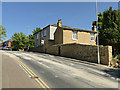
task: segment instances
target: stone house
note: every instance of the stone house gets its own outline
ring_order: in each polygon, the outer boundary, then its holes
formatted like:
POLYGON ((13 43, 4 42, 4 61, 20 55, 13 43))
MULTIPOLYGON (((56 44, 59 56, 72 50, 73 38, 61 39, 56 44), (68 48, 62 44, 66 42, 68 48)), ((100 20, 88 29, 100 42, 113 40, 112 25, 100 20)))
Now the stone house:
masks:
MULTIPOLYGON (((30 50, 35 52, 39 52, 48 53, 50 54, 62 56, 83 60, 96 63, 98 62, 98 57, 97 48, 98 48, 96 44, 96 40, 97 36, 96 26, 94 26, 93 25, 92 30, 87 30, 75 28, 70 27, 62 25, 62 23, 61 19, 59 19, 57 24, 53 24, 49 25, 42 30, 38 32, 34 35, 35 37, 35 43, 36 47, 35 48, 31 48, 30 50), (44 45, 41 46, 40 41, 43 40, 45 41, 44 45), (52 29, 52 33, 50 33, 51 31, 52 29), (47 32, 47 34, 46 35, 45 32, 47 32), (45 37, 44 38, 44 33, 45 35, 45 37), (50 28, 53 27, 55 28, 50 28), (41 35, 43 36, 38 36, 41 35), (43 30, 47 30, 45 31, 43 30), (52 35, 52 39, 51 37, 52 35), (48 30, 48 33, 47 31, 48 30), (46 36, 47 35, 49 36, 46 36), (40 47, 37 47, 38 46, 40 47)), ((112 59, 112 47, 110 46, 102 46, 102 44, 99 48, 100 52, 100 63, 102 64, 109 65, 109 61, 110 63, 112 59)))
MULTIPOLYGON (((92 45, 96 45, 96 37, 97 35, 96 28, 94 25, 93 30, 87 30, 74 28, 62 25, 62 23, 61 19, 59 19, 57 24, 51 24, 45 27, 40 31, 34 34, 35 43, 35 47, 40 46, 46 45, 45 43, 49 44, 51 41, 53 45, 58 44, 65 44, 76 43, 83 44, 92 45)), ((48 44, 47 46, 49 46, 48 44)))
POLYGON ((94 26, 93 30, 87 30, 74 28, 66 26, 63 26, 62 23, 61 18, 59 21, 58 19, 57 28, 54 34, 55 44, 67 44, 74 43, 85 44, 92 45, 96 45, 96 35, 97 37, 96 27, 94 26))
POLYGON ((41 30, 38 32, 34 34, 35 43, 35 47, 40 46, 42 46, 42 44, 45 44, 43 43, 49 40, 52 41, 54 40, 54 33, 57 27, 57 25, 55 24, 51 24, 45 27, 41 30))

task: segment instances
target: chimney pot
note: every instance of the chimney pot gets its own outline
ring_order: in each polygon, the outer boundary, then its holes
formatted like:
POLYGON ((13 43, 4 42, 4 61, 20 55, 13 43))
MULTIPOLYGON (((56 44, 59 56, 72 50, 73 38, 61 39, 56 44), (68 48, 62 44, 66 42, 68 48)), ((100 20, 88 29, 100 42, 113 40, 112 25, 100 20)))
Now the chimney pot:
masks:
POLYGON ((58 27, 62 27, 62 20, 60 19, 58 19, 57 27, 58 25, 58 27))
POLYGON ((96 31, 96 25, 93 25, 92 30, 95 31, 96 31))

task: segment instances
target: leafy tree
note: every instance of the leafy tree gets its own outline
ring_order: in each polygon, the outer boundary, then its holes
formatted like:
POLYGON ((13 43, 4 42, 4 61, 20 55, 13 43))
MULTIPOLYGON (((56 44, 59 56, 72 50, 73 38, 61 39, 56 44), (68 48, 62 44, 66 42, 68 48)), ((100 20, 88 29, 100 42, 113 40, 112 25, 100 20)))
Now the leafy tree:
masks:
POLYGON ((13 43, 13 47, 12 48, 16 50, 23 49, 25 48, 23 47, 27 47, 29 40, 25 35, 25 33, 24 35, 21 31, 20 33, 15 33, 12 37, 13 43))
POLYGON ((37 27, 37 28, 32 31, 33 34, 31 35, 29 35, 29 45, 30 49, 32 47, 34 47, 34 34, 40 31, 41 30, 43 29, 41 29, 37 27))
MULTIPOLYGON (((113 54, 115 55, 119 53, 120 53, 120 26, 119 28, 120 24, 120 10, 112 10, 112 7, 110 7, 109 10, 104 11, 103 14, 101 13, 98 14, 98 25, 99 37, 99 41, 101 45, 109 45, 113 46, 113 54)), ((96 21, 93 21, 93 25, 96 25, 96 21)))
POLYGON ((6 36, 6 28, 2 28, 4 27, 1 25, 0 26, 0 40, 1 42, 3 38, 4 39, 6 36))
POLYGON ((43 29, 37 27, 37 28, 32 31, 33 33, 33 35, 43 29))
POLYGON ((29 35, 29 47, 34 47, 34 35, 29 35))

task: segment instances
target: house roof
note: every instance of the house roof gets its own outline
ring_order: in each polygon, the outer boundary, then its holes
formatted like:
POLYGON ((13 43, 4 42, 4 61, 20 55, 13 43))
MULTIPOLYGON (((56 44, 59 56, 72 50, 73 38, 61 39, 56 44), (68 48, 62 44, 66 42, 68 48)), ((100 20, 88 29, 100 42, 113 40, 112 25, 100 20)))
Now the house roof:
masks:
MULTIPOLYGON (((73 28, 68 26, 62 25, 62 27, 61 28, 65 30, 71 30, 84 32, 90 32, 97 33, 97 31, 88 30, 84 29, 73 28)), ((50 26, 54 26, 57 27, 57 24, 50 24, 48 25, 41 30, 35 33, 34 35, 38 33, 39 32, 40 32, 50 26)))
POLYGON ((37 34, 37 33, 42 31, 50 26, 54 26, 57 27, 57 24, 50 24, 48 25, 41 30, 35 33, 34 35, 37 34))
MULTIPOLYGON (((73 28, 68 26, 62 25, 62 27, 61 28, 65 30, 72 30, 85 32, 91 32, 98 33, 95 31, 83 29, 73 28)), ((57 24, 49 24, 52 26, 56 26, 57 28, 57 24)))
POLYGON ((9 40, 2 42, 4 43, 8 42, 12 42, 12 39, 9 39, 9 40))

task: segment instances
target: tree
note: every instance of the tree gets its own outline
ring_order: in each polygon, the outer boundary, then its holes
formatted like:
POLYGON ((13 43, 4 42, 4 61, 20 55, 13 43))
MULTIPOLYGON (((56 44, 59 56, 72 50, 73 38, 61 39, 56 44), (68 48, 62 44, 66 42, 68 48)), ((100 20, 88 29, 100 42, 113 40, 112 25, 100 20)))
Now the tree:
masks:
POLYGON ((20 33, 15 33, 12 37, 13 43, 13 47, 12 48, 16 50, 23 49, 25 49, 23 48, 28 46, 29 39, 25 36, 25 33, 24 35, 21 31, 20 33))
MULTIPOLYGON (((120 10, 112 10, 112 7, 110 7, 109 10, 104 11, 103 14, 101 13, 98 14, 98 25, 99 37, 99 41, 101 45, 109 45, 113 46, 113 54, 116 55, 119 53, 120 53, 120 26, 119 28, 120 22, 120 10)), ((96 21, 93 21, 93 25, 97 24, 96 23, 96 21)))
POLYGON ((32 48, 34 47, 34 34, 40 31, 41 30, 43 29, 41 29, 37 27, 37 28, 32 31, 33 34, 31 35, 29 35, 29 47, 32 48))
POLYGON ((1 25, 0 26, 0 41, 4 41, 1 39, 4 39, 6 36, 6 28, 2 28, 4 27, 1 25))
POLYGON ((32 31, 33 33, 33 35, 43 29, 37 27, 37 28, 32 31))
POLYGON ((34 46, 34 35, 29 35, 29 47, 33 48, 34 46))

